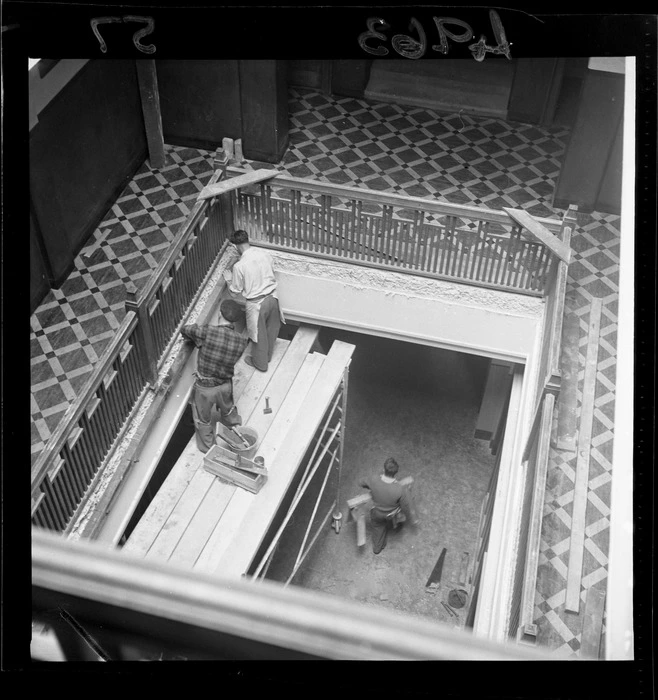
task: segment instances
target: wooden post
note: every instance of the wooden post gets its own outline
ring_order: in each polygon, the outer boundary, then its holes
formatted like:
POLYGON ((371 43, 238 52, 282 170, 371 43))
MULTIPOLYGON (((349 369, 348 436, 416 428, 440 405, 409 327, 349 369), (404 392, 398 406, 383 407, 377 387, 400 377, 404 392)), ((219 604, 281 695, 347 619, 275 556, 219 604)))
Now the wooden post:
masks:
POLYGON ((155 62, 152 58, 135 60, 145 128, 149 154, 149 164, 152 169, 163 168, 166 162, 164 148, 163 132, 155 62))
POLYGON ((136 336, 137 348, 145 378, 149 385, 153 386, 157 378, 157 373, 155 352, 155 348, 148 310, 148 305, 144 302, 138 302, 137 297, 138 290, 133 283, 129 283, 126 288, 127 292, 125 304, 126 311, 133 311, 137 314, 138 320, 135 337, 136 336))

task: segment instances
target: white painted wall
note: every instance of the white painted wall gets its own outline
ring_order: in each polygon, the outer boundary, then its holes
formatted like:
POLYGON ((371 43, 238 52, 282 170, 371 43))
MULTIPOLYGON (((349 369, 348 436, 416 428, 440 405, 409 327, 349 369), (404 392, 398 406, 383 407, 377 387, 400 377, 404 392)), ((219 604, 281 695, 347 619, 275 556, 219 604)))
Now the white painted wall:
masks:
POLYGON ((506 360, 525 362, 535 346, 537 330, 541 322, 544 305, 543 299, 427 278, 273 251, 281 306, 287 319, 350 330, 506 360))

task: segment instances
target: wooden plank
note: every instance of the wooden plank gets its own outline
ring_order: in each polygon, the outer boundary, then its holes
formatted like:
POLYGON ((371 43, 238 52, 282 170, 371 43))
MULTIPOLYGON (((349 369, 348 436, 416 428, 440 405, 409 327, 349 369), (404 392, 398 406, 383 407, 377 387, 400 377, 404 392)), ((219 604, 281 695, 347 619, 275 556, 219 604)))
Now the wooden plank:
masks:
POLYGON ((504 207, 502 208, 512 219, 526 230, 534 239, 543 244, 550 249, 553 254, 568 264, 571 257, 571 248, 563 242, 547 228, 530 214, 522 210, 504 207))
MULTIPOLYGON (((361 505, 368 504, 372 503, 372 497, 369 491, 359 495, 352 499, 348 499, 347 502, 348 508, 351 510, 361 505)), ((409 476, 399 480, 399 483, 410 488, 413 483, 413 477, 409 476)))
MULTIPOLYGON (((300 326, 290 344, 276 371, 268 385, 265 393, 269 397, 272 413, 264 414, 262 408, 253 412, 249 422, 249 427, 253 429, 258 433, 261 445, 276 416, 278 411, 285 400, 286 395, 291 389, 295 379, 309 354, 319 334, 319 327, 300 326)), ((264 400, 260 399, 259 406, 264 406, 264 400)))
POLYGON ((603 621, 605 595, 604 591, 591 587, 587 590, 579 656, 585 659, 599 659, 603 621))
POLYGON ((144 556, 148 559, 161 559, 168 560, 182 536, 186 528, 210 487, 214 477, 201 469, 197 470, 181 497, 169 514, 162 528, 144 556))
POLYGON ((242 528, 217 564, 215 571, 224 575, 240 576, 247 570, 267 530, 320 422, 343 378, 343 374, 351 359, 355 346, 335 340, 319 372, 312 384, 308 384, 305 399, 286 416, 286 422, 276 432, 285 436, 279 450, 269 458, 266 449, 270 447, 263 445, 263 454, 267 465, 274 456, 270 471, 270 478, 246 515, 245 522, 249 522, 249 528, 242 528))
POLYGON ((202 502, 171 555, 169 559, 170 563, 188 568, 192 568, 197 559, 211 535, 218 521, 233 497, 237 487, 223 482, 215 478, 202 502))
MULTIPOLYGON (((325 356, 314 353, 308 357, 279 410, 268 434, 259 447, 259 454, 264 458, 266 466, 270 464, 283 444, 292 423, 299 410, 301 404, 325 360, 325 356)), ((240 489, 234 496, 194 566, 195 570, 212 572, 216 570, 226 551, 243 527, 245 516, 252 502, 257 498, 257 505, 261 505, 268 496, 267 485, 257 497, 240 489)), ((255 525, 248 521, 250 527, 255 525)), ((248 555, 253 557, 254 551, 248 555)))
POLYGON ((571 532, 565 610, 572 612, 579 612, 585 532, 590 453, 599 343, 599 337, 602 302, 599 297, 592 300, 590 315, 586 364, 585 363, 580 419, 574 497, 572 513, 571 532))
POLYGON ((172 470, 166 478, 162 486, 131 534, 122 550, 144 556, 151 546, 184 491, 196 472, 202 466, 202 456, 197 450, 194 437, 188 445, 172 470))
POLYGON ((280 174, 277 170, 260 169, 254 171, 212 184, 205 187, 200 194, 198 198, 200 200, 208 199, 230 191, 235 190, 248 185, 270 179, 280 174))
POLYGON ((522 597, 520 604, 520 626, 534 624, 534 608, 541 539, 541 531, 543 516, 543 507, 546 490, 546 484, 550 447, 550 435, 554 410, 555 396, 549 393, 545 396, 541 414, 541 425, 534 474, 533 491, 526 549, 525 569, 523 581, 522 597))

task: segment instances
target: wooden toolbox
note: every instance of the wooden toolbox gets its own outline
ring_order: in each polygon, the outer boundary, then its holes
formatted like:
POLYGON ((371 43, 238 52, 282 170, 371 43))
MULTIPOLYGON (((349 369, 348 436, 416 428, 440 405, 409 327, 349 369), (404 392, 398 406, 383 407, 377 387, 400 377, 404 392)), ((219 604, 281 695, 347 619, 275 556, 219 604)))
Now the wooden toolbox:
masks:
POLYGON ((247 458, 241 456, 219 445, 214 445, 204 456, 204 469, 226 481, 241 487, 253 493, 258 493, 268 478, 266 468, 247 458))

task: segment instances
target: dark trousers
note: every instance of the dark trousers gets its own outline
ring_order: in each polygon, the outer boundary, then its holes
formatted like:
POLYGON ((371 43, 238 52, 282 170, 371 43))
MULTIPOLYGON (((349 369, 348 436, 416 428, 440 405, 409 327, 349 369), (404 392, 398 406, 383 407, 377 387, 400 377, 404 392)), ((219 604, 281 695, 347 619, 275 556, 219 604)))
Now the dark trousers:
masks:
POLYGON ((260 307, 258 321, 258 342, 252 344, 251 356, 254 366, 261 371, 266 371, 273 354, 274 346, 276 340, 281 326, 279 306, 278 300, 272 296, 268 296, 263 301, 260 307))
POLYGON ((205 387, 195 384, 192 391, 191 401, 197 446, 200 451, 206 453, 216 442, 215 436, 216 424, 218 417, 226 425, 239 425, 241 421, 233 401, 232 381, 228 381, 223 384, 213 387, 205 387))
POLYGON ((372 508, 370 512, 371 530, 372 543, 373 547, 373 551, 376 555, 386 546, 387 536, 390 521, 388 517, 376 508, 372 508))

